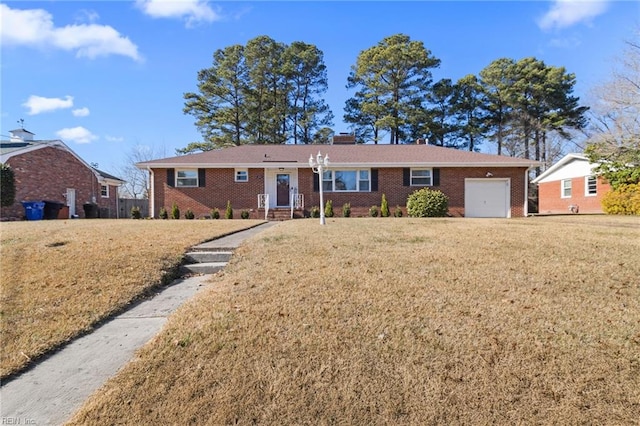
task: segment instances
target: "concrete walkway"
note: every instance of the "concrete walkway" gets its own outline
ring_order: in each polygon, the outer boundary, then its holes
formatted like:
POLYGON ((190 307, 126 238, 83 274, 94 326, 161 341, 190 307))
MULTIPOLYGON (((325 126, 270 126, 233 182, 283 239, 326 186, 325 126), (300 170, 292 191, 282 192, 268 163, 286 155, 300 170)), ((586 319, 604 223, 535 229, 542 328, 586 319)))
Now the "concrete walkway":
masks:
MULTIPOLYGON (((204 286, 208 276, 202 275, 177 280, 149 299, 135 305, 130 309, 108 321, 91 333, 77 339, 35 366, 7 383, 3 383, 0 389, 0 425, 10 424, 31 425, 60 425, 69 419, 75 411, 81 407, 85 400, 130 360, 135 352, 159 332, 170 314, 204 286)), ((234 250, 245 240, 276 224, 270 221, 262 225, 196 246, 199 250, 234 250)))

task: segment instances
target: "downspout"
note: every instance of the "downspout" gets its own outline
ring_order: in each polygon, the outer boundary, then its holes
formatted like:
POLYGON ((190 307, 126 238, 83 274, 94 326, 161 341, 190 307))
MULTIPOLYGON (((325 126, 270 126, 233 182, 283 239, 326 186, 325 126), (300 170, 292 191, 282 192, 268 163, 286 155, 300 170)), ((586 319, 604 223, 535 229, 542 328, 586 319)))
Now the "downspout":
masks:
POLYGON ((152 170, 148 165, 147 169, 149 173, 149 195, 148 193, 149 198, 148 202, 149 206, 149 215, 151 218, 155 218, 155 202, 154 189, 155 185, 154 178, 154 174, 152 170))
POLYGON ((529 176, 529 172, 532 167, 532 165, 525 170, 525 174, 524 185, 525 185, 524 192, 524 207, 523 211, 524 213, 524 217, 528 217, 528 194, 529 176))

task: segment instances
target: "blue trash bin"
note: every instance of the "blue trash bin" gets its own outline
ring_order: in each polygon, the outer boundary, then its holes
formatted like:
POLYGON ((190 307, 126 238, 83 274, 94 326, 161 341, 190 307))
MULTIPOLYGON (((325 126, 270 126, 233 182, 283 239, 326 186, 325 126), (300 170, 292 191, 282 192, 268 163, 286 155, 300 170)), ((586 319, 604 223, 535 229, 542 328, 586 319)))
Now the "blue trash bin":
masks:
POLYGON ((28 202, 23 200, 22 204, 25 209, 25 215, 27 220, 43 220, 45 202, 36 201, 28 202))

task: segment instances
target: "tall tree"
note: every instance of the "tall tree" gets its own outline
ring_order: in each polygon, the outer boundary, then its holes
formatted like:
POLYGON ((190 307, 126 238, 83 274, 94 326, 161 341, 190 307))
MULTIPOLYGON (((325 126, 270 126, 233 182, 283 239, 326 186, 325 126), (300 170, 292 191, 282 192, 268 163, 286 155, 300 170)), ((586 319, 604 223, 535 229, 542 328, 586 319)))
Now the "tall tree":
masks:
POLYGON ((635 38, 626 42, 626 49, 620 59, 609 80, 595 87, 594 94, 596 101, 592 114, 590 124, 590 134, 586 151, 587 155, 592 162, 600 164, 596 171, 602 175, 616 188, 621 185, 639 183, 640 179, 640 29, 637 29, 635 38))
POLYGON ((250 115, 248 127, 253 143, 262 144, 278 144, 286 142, 287 85, 283 69, 283 55, 286 47, 267 36, 259 36, 249 41, 245 49, 245 58, 249 80, 246 106, 250 115))
POLYGON ((482 141, 485 131, 484 121, 486 116, 485 107, 486 101, 483 89, 475 75, 470 74, 460 79, 454 86, 453 105, 453 111, 455 115, 457 136, 458 140, 462 141, 461 146, 470 151, 475 151, 482 141))
POLYGON ((246 99, 248 88, 248 76, 244 58, 244 47, 240 45, 234 45, 214 51, 212 67, 198 71, 198 88, 200 93, 185 93, 184 97, 186 101, 183 111, 196 117, 196 126, 202 134, 206 142, 202 143, 192 143, 178 153, 187 153, 199 150, 206 150, 229 145, 240 145, 247 142, 249 136, 246 130, 248 125, 249 117, 246 107, 246 99))
POLYGON ((454 85, 450 79, 443 79, 433 84, 432 89, 425 94, 425 99, 428 103, 427 115, 422 121, 423 130, 422 132, 430 143, 441 146, 459 148, 452 136, 455 131, 454 120, 454 85))
POLYGON ((322 128, 332 124, 333 115, 322 96, 328 88, 327 74, 323 59, 323 53, 316 46, 300 42, 294 42, 284 51, 284 74, 290 85, 288 104, 290 110, 288 114, 294 145, 299 143, 306 144, 313 143, 315 134, 322 128))
POLYGON ((292 142, 311 143, 314 139, 314 134, 324 126, 331 126, 332 115, 322 96, 327 89, 326 68, 323 61, 323 54, 317 47, 301 42, 294 42, 290 47, 265 36, 259 36, 247 42, 246 46, 234 45, 214 52, 212 66, 198 72, 198 93, 185 93, 184 113, 193 115, 196 119, 196 125, 205 139, 201 142, 193 142, 176 153, 181 154, 249 143, 268 144, 292 142))
POLYGON ((497 146, 497 154, 502 155, 503 142, 508 134, 508 123, 510 119, 511 107, 508 101, 509 91, 514 81, 515 77, 511 72, 514 62, 512 59, 502 58, 494 61, 480 72, 480 83, 483 87, 486 98, 485 106, 486 110, 485 125, 489 133, 490 138, 496 142, 497 146))
POLYGON ((440 60, 432 56, 421 41, 410 41, 410 37, 401 33, 385 38, 375 46, 361 52, 351 70, 348 87, 356 88, 361 95, 353 101, 348 99, 347 105, 351 107, 351 113, 345 116, 345 120, 364 118, 363 122, 348 121, 359 127, 371 126, 370 117, 375 116, 375 127, 388 131, 391 145, 410 139, 415 135, 406 134, 410 126, 411 110, 420 103, 415 100, 423 98, 432 81, 430 69, 439 66, 440 60), (359 110, 363 114, 356 114, 359 110))
POLYGON ((498 138, 498 145, 500 154, 506 142, 510 143, 510 154, 518 153, 525 158, 546 161, 547 152, 546 141, 550 132, 555 132, 568 139, 571 129, 581 130, 585 125, 585 114, 588 108, 579 105, 579 98, 572 95, 576 79, 574 74, 567 73, 564 67, 549 66, 535 58, 525 58, 516 62, 508 59, 502 59, 493 62, 480 73, 482 84, 487 95, 488 124, 498 138), (520 146, 515 146, 513 142, 518 142, 520 146))

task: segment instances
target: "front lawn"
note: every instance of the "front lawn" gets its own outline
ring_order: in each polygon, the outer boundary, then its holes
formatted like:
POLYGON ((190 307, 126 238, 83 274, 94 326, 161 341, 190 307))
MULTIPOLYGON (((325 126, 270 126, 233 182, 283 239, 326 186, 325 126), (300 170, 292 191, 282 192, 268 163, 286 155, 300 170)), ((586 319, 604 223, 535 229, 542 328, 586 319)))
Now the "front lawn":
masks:
POLYGON ((449 219, 330 219, 323 228, 314 220, 293 220, 259 234, 237 252, 223 273, 212 278, 212 285, 178 310, 169 320, 163 331, 77 412, 72 424, 523 424, 634 424, 640 416, 640 223, 636 217, 572 216, 497 220, 449 219))
POLYGON ((92 327, 96 323, 126 305, 149 289, 161 283, 165 274, 180 263, 183 254, 188 247, 225 233, 255 225, 258 221, 222 220, 218 221, 100 220, 58 220, 54 221, 1 222, 1 257, 2 291, 0 295, 0 339, 2 346, 0 357, 0 377, 4 377, 21 369, 35 358, 92 327))

